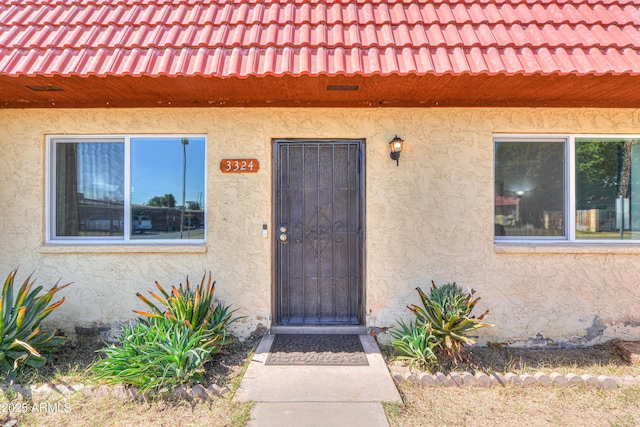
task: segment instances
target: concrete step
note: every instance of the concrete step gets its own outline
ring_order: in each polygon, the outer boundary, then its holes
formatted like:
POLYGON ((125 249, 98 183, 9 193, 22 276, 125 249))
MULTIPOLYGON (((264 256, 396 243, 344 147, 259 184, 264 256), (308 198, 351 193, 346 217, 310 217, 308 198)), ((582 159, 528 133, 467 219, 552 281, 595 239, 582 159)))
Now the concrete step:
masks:
POLYGON ((234 397, 235 401, 255 401, 248 427, 305 427, 350 426, 389 427, 382 401, 402 403, 400 396, 378 347, 373 338, 368 335, 359 335, 369 366, 361 366, 265 365, 274 339, 274 335, 267 335, 262 339, 234 397))
POLYGON ((235 401, 274 402, 380 402, 385 401, 401 403, 401 398, 392 379, 386 364, 374 339, 368 335, 359 335, 369 366, 323 366, 301 365, 289 366, 265 365, 275 335, 267 335, 261 341, 234 397, 235 401))
POLYGON ((286 402, 284 403, 257 403, 253 409, 247 427, 325 427, 338 426, 345 427, 352 426, 385 427, 389 425, 383 408, 380 403, 327 402, 286 402))

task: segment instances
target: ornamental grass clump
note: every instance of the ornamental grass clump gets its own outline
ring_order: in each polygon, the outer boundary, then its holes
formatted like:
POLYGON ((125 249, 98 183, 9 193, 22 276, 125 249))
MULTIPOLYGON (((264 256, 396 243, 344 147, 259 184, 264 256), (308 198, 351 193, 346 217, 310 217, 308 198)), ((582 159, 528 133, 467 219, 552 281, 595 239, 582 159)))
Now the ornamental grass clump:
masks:
POLYGON ((57 285, 42 294, 43 286, 38 286, 34 288, 35 280, 31 280, 31 274, 27 277, 14 296, 14 281, 17 273, 17 269, 9 273, 4 283, 0 300, 0 369, 4 379, 13 377, 22 366, 41 367, 46 363, 46 354, 56 350, 67 339, 62 336, 57 336, 55 331, 43 331, 39 325, 47 316, 64 303, 65 297, 50 305, 50 302, 57 293, 71 284, 57 285))
POLYGON ((438 353, 444 357, 456 363, 461 360, 464 344, 474 344, 476 340, 467 334, 490 325, 481 321, 490 313, 487 309, 480 317, 471 316, 472 311, 480 298, 472 299, 475 290, 466 291, 454 283, 448 283, 439 287, 432 281, 432 287, 428 296, 420 288, 416 288, 422 302, 422 307, 415 305, 408 306, 409 310, 416 315, 416 326, 424 325, 431 333, 439 343, 438 353))
POLYGON ((139 387, 142 392, 153 391, 162 393, 182 384, 189 385, 204 382, 204 364, 232 340, 226 328, 239 318, 233 316, 234 311, 214 300, 215 283, 211 279, 211 274, 206 282, 206 273, 198 286, 192 287, 187 277, 186 285, 173 286, 171 291, 167 291, 156 281, 156 286, 160 294, 150 292, 152 300, 137 292, 138 297, 149 307, 150 311, 132 310, 140 316, 136 325, 124 327, 121 337, 117 343, 99 351, 107 357, 95 363, 93 368, 98 377, 108 383, 125 383, 139 387))

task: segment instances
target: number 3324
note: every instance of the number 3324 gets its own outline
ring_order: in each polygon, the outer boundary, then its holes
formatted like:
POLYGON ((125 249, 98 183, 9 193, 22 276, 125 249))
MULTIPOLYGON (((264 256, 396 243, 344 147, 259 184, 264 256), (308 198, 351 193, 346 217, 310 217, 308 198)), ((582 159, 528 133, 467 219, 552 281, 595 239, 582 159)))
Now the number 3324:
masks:
POLYGON ((259 171, 259 163, 257 159, 223 159, 220 163, 220 170, 224 173, 253 173, 259 171))

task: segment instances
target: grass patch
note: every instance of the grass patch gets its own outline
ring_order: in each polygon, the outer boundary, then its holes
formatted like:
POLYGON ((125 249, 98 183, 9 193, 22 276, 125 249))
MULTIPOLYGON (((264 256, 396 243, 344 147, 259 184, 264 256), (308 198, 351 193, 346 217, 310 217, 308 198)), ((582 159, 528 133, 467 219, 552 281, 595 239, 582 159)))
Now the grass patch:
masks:
POLYGON ((58 405, 59 411, 43 411, 22 413, 0 416, 0 424, 4 425, 12 418, 17 418, 20 426, 32 426, 55 427, 60 426, 85 427, 154 426, 203 426, 208 425, 237 427, 246 425, 252 404, 232 402, 227 399, 221 399, 205 402, 192 403, 188 402, 174 402, 160 401, 147 403, 124 402, 110 398, 85 398, 77 397, 66 402, 67 406, 58 405))
POLYGON ((406 404, 402 405, 385 404, 385 410, 391 426, 512 426, 516 425, 539 426, 630 426, 640 424, 640 388, 632 387, 609 391, 579 387, 566 389, 537 387, 521 388, 511 386, 486 389, 462 388, 425 388, 412 382, 404 382, 398 386, 406 404))
MULTIPOLYGON (((385 403, 385 410, 391 426, 510 426, 514 425, 541 426, 640 426, 640 386, 629 387, 612 390, 593 389, 584 387, 564 388, 527 387, 523 388, 512 386, 487 388, 424 387, 413 382, 407 381, 397 384, 403 400, 403 405, 385 403)), ((474 347, 467 350, 464 360, 456 365, 450 364, 440 367, 440 371, 446 373, 453 371, 512 373, 521 374, 538 372, 568 374, 567 373, 618 376, 630 375, 634 377, 640 375, 640 366, 628 363, 615 352, 613 342, 601 345, 573 349, 555 348, 542 348, 474 347)), ((384 346, 383 353, 389 362, 392 356, 392 349, 384 346)))

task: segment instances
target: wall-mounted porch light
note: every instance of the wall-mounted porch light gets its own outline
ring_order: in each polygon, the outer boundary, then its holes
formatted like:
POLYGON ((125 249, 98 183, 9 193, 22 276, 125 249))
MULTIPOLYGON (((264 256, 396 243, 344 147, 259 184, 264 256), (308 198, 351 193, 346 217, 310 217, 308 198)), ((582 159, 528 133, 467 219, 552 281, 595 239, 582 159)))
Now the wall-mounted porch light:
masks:
POLYGON ((399 160, 400 156, 403 146, 404 140, 403 140, 399 137, 396 135, 393 140, 389 142, 391 153, 390 151, 390 155, 391 159, 396 161, 398 167, 399 165, 399 160))

